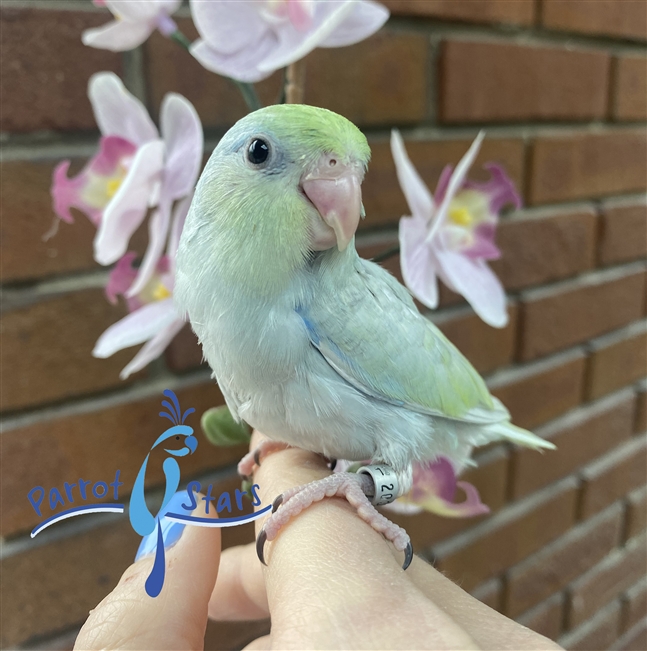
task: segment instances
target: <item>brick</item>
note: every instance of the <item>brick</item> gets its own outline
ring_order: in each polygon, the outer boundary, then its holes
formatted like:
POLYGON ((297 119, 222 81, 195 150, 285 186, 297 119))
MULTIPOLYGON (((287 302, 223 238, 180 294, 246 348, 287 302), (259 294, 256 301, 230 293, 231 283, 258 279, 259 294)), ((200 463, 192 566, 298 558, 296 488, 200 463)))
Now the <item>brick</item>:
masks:
POLYGON ((534 0, 519 0, 512 2, 505 0, 462 0, 458 2, 451 0, 427 0, 423 2, 416 0, 385 0, 382 4, 388 7, 393 15, 402 15, 417 16, 480 23, 499 23, 521 25, 529 25, 533 23, 535 4, 534 0))
POLYGON ((592 619, 559 640, 560 645, 569 650, 576 651, 598 651, 602 649, 607 649, 617 639, 620 620, 621 610, 619 601, 615 601, 597 613, 592 619))
POLYGON ((581 133, 570 136, 543 136, 536 139, 531 149, 529 203, 536 204, 583 199, 644 190, 647 184, 647 150, 644 130, 631 129, 599 133, 581 133))
POLYGON ((595 267, 596 214, 590 207, 577 210, 544 211, 535 215, 504 220, 500 223, 497 233, 496 240, 502 254, 501 259, 489 263, 492 268, 507 290, 516 290, 566 278, 595 267))
POLYGON ((79 625, 87 618, 89 610, 95 607, 116 585, 125 568, 132 563, 140 540, 127 521, 122 520, 76 536, 34 547, 23 553, 3 559, 1 563, 3 606, 1 616, 0 636, 2 648, 12 648, 35 637, 61 632, 74 625, 79 625))
POLYGON ((568 620, 569 628, 573 628, 588 619, 596 612, 637 581, 647 570, 646 566, 645 541, 644 537, 633 541, 624 549, 614 551, 604 560, 574 583, 570 590, 570 602, 568 614, 568 620))
MULTIPOLYGON (((162 394, 160 389, 159 395, 85 413, 52 418, 12 430, 3 437, 2 447, 3 469, 1 478, 2 494, 2 535, 6 537, 33 527, 41 520, 33 510, 25 497, 34 486, 43 486, 46 491, 57 486, 62 493, 64 482, 76 482, 79 478, 112 481, 116 470, 120 470, 120 479, 124 484, 119 491, 124 497, 129 494, 140 466, 159 434, 166 429, 167 420, 158 416, 162 394)), ((208 469, 234 464, 245 452, 245 446, 218 448, 210 445, 202 436, 199 424, 200 415, 208 408, 224 401, 214 382, 208 383, 176 391, 183 409, 194 406, 196 414, 188 417, 187 424, 195 428, 199 441, 199 446, 195 453, 181 460, 182 475, 184 480, 208 469)), ((153 455, 149 463, 146 478, 147 486, 153 487, 165 481, 160 460, 153 455)), ((43 518, 50 513, 46 498, 43 508, 43 518)))
MULTIPOLYGON (((487 451, 476 457, 478 465, 467 469, 461 476, 461 480, 467 481, 476 487, 483 503, 489 506, 492 513, 496 512, 503 507, 506 497, 508 459, 505 449, 501 447, 487 451)), ((388 518, 404 527, 411 538, 414 549, 422 551, 434 543, 448 538, 471 527, 491 516, 484 515, 471 518, 447 518, 424 512, 416 515, 409 515, 397 514, 385 511, 388 518)), ((459 491, 455 497, 455 501, 461 501, 464 495, 459 491)))
MULTIPOLYGON (((367 217, 362 224, 362 228, 370 228, 387 224, 397 224, 401 216, 410 213, 398 182, 388 140, 372 138, 368 141, 372 150, 372 156, 367 175, 362 187, 364 205, 366 209, 367 217)), ((473 138, 457 140, 406 140, 407 152, 420 175, 431 191, 435 190, 436 184, 444 167, 449 164, 455 165, 469 148, 473 138)), ((517 188, 521 188, 524 171, 524 145, 521 139, 505 139, 487 138, 484 143, 469 175, 470 179, 485 180, 490 177, 482 167, 483 163, 490 161, 499 163, 504 167, 517 188)))
POLYGON ((486 373, 511 362, 515 351, 518 307, 511 303, 508 307, 509 323, 505 328, 493 328, 484 323, 470 308, 460 308, 433 318, 434 322, 439 328, 457 347, 461 351, 480 373, 486 373))
POLYGON ((440 544, 433 549, 436 567, 461 585, 464 589, 469 590, 482 581, 519 562, 556 538, 571 527, 574 521, 577 489, 571 480, 553 486, 549 490, 507 508, 487 521, 451 540, 440 544))
POLYGON ((0 207, 3 217, 0 227, 0 273, 4 282, 32 279, 59 273, 91 269, 97 266, 93 259, 93 240, 97 229, 84 217, 79 217, 74 225, 62 223, 54 237, 44 242, 43 237, 51 228, 54 217, 49 190, 51 185, 54 162, 16 162, 3 162, 0 168, 3 180, 3 191, 0 197, 0 207))
POLYGON ((97 71, 107 70, 122 74, 121 55, 114 53, 84 46, 80 40, 83 30, 106 23, 106 16, 99 12, 9 8, 3 7, 0 13, 1 30, 3 35, 0 91, 4 99, 0 130, 11 132, 24 132, 50 129, 64 131, 97 129, 87 94, 88 78, 97 71))
POLYGON ((494 578, 481 584, 472 591, 472 596, 491 608, 498 611, 501 611, 501 601, 503 590, 502 581, 498 578, 494 578))
POLYGON ((119 352, 107 359, 94 359, 91 352, 100 334, 108 327, 124 316, 124 310, 111 305, 106 299, 102 290, 90 289, 46 299, 32 305, 3 314, 0 323, 2 338, 1 362, 3 370, 11 369, 11 376, 5 375, 1 399, 2 409, 15 409, 63 399, 121 385, 118 374, 134 354, 132 349, 119 352))
POLYGON ((617 120, 647 120, 647 59, 643 56, 620 56, 614 59, 615 95, 613 103, 612 115, 617 120))
POLYGON ((628 630, 641 620, 647 617, 647 578, 643 578, 636 584, 627 591, 623 598, 623 613, 621 627, 623 632, 628 630))
POLYGON ((494 375, 488 382, 491 392, 503 402, 510 411, 513 420, 518 426, 531 429, 553 418, 578 405, 582 399, 585 357, 580 351, 570 353, 523 367, 502 371, 494 375))
POLYGON ((532 630, 553 640, 557 639, 561 633, 563 616, 564 602, 564 594, 557 594, 538 605, 531 610, 518 617, 516 621, 532 630))
POLYGON ((638 488, 629 495, 627 501, 626 526, 626 536, 628 539, 641 534, 647 526, 647 488, 638 488))
POLYGON ((240 649, 244 648, 252 641, 269 634, 270 630, 270 624, 269 620, 246 621, 218 622, 212 620, 208 620, 204 644, 204 651, 221 651, 224 649, 240 649))
POLYGON ((645 463, 645 459, 647 440, 644 436, 622 444, 612 453, 586 467, 582 473, 583 480, 581 502, 580 506, 582 517, 588 517, 640 486, 647 484, 647 467, 645 463))
POLYGON ((643 380, 636 389, 637 393, 637 402, 636 415, 634 429, 635 433, 641 433, 647 431, 647 381, 643 380))
POLYGON ((26 651, 73 651, 74 645, 79 632, 79 628, 76 628, 71 631, 58 635, 53 638, 49 637, 44 641, 41 637, 38 642, 24 645, 21 648, 26 651))
POLYGON ((594 399, 623 387, 647 375, 647 323, 643 321, 635 324, 618 332, 607 335, 591 342, 590 346, 591 352, 588 362, 587 381, 587 398, 594 399))
POLYGON ((439 66, 440 76, 439 108, 440 118, 444 123, 531 121, 544 120, 583 120, 600 119, 606 116, 610 57, 604 52, 561 47, 539 47, 507 42, 448 40, 442 44, 439 66))
POLYGON ((523 323, 520 346, 520 360, 529 360, 589 339, 618 328, 642 317, 645 288, 645 273, 642 267, 629 268, 600 272, 544 289, 532 290, 522 295, 521 308, 523 323))
POLYGON ((515 617, 561 590, 571 581, 593 567, 618 545, 621 539, 623 509, 618 504, 595 518, 575 527, 564 536, 509 571, 504 611, 510 617, 515 617))
POLYGON ((620 3, 616 0, 542 0, 542 24, 547 28, 559 30, 640 40, 647 38, 646 28, 647 22, 647 14, 645 4, 640 0, 624 0, 620 3))
POLYGON ((203 360, 202 349, 198 341, 196 336, 188 324, 180 332, 171 343, 165 352, 165 358, 169 367, 176 372, 183 372, 200 366, 207 363, 203 360))
POLYGON ((515 498, 521 497, 564 477, 591 461, 601 456, 622 442, 630 439, 632 435, 635 398, 632 392, 628 390, 592 405, 588 405, 571 412, 538 430, 537 435, 549 440, 557 446, 556 450, 540 455, 536 451, 525 448, 515 449, 512 454, 512 493, 515 498))
POLYGON ((610 202, 605 204, 600 219, 600 233, 598 258, 600 263, 606 265, 629 261, 647 256, 647 201, 629 203, 625 202, 610 202))
POLYGON ((644 651, 647 647, 647 619, 643 619, 622 636, 617 642, 610 647, 610 651, 644 651))
POLYGON ((425 120, 427 116, 427 86, 429 75, 429 40, 426 35, 412 31, 392 32, 388 30, 383 30, 368 39, 348 48, 319 48, 308 56, 305 90, 305 103, 330 109, 346 117, 356 124, 368 126, 415 123, 425 120))

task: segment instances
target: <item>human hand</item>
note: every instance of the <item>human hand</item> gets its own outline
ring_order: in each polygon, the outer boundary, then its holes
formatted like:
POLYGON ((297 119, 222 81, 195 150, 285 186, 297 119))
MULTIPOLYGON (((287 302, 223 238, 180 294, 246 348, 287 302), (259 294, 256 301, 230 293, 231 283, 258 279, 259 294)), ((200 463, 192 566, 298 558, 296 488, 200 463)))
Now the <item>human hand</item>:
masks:
MULTIPOLYGON (((143 587, 153 559, 143 559, 129 568, 115 590, 95 609, 81 631, 75 649, 201 649, 208 615, 217 620, 247 620, 271 617, 272 633, 251 643, 247 649, 532 649, 539 650, 560 649, 555 643, 514 622, 475 599, 416 556, 408 570, 401 570, 402 555, 364 522, 345 501, 334 497, 313 505, 284 527, 277 539, 266 545, 267 568, 260 564, 253 544, 227 549, 220 555, 220 530, 186 527, 178 543, 167 552, 167 574, 164 588, 158 599, 147 598, 143 587)), ((292 448, 264 458, 254 477, 263 504, 267 504, 287 488, 319 479, 330 473, 321 456, 292 448)), ((255 432, 250 447, 255 448, 263 437, 255 432)), ((263 522, 257 520, 257 533, 263 522)))

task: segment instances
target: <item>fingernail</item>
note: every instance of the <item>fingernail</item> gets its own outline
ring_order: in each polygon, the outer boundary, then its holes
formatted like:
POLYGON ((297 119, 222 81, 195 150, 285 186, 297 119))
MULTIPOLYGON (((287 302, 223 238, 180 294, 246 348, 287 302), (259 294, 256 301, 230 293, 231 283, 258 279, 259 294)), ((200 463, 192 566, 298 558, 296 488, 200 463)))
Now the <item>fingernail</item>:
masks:
MULTIPOLYGON (((181 523, 173 521, 161 515, 161 527, 165 550, 169 549, 177 543, 183 534, 186 525, 181 523)), ((153 554, 156 550, 158 535, 157 526, 156 524, 154 531, 143 537, 135 557, 135 562, 146 556, 153 554)), ((179 491, 172 497, 161 513, 174 513, 183 512, 181 507, 182 503, 187 501, 187 495, 186 491, 179 491)))

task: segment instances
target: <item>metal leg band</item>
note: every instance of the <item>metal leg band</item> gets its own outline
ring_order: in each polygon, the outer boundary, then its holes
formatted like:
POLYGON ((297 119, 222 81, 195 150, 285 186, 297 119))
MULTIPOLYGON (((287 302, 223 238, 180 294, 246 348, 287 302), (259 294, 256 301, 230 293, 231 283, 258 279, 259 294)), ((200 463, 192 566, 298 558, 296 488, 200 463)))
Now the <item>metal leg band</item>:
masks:
POLYGON ((359 468, 356 472, 369 475, 373 481, 375 488, 375 492, 373 496, 369 496, 371 503, 375 506, 385 505, 394 501, 399 496, 399 484, 397 476, 394 470, 390 467, 386 465, 367 465, 359 468))

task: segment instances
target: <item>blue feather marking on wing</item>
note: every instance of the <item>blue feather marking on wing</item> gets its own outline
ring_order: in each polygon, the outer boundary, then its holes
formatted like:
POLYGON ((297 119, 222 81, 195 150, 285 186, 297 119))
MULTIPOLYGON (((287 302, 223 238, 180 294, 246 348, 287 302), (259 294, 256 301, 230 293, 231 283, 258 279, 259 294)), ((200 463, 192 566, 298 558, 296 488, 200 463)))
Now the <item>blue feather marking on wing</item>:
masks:
POLYGON ((355 388, 366 396, 386 402, 400 407, 405 405, 404 401, 390 398, 370 388, 370 383, 364 370, 358 366, 356 362, 342 351, 335 343, 326 337, 321 337, 314 324, 305 312, 303 306, 298 306, 295 310, 302 320, 307 330, 310 341, 334 371, 355 388), (344 367, 350 368, 351 373, 345 372, 344 367), (363 382, 357 382, 356 377, 362 378, 363 382), (326 353, 332 353, 333 357, 326 353))

